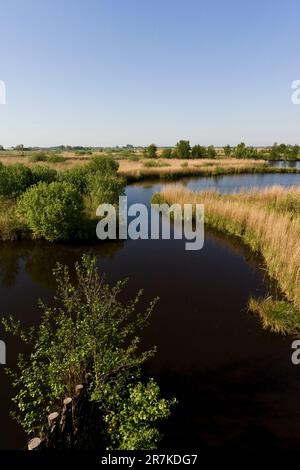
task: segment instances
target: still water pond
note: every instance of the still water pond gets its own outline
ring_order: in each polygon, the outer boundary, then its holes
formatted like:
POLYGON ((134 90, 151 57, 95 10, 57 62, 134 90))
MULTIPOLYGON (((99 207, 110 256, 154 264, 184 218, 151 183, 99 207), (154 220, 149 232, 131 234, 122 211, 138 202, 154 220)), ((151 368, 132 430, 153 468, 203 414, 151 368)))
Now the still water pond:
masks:
MULTIPOLYGON (((164 429, 165 437, 161 447, 167 448, 221 446, 259 447, 266 446, 299 447, 300 425, 300 368, 291 364, 291 339, 273 335, 262 330, 256 318, 246 311, 249 295, 262 296, 274 291, 260 266, 261 262, 237 241, 211 231, 206 231, 204 248, 197 252, 184 251, 184 240, 144 240, 81 246, 52 245, 45 243, 1 243, 0 248, 0 278, 1 313, 11 314, 30 325, 39 323, 40 313, 36 306, 38 297, 50 303, 54 290, 54 283, 50 273, 57 261, 73 266, 85 251, 97 256, 98 263, 110 283, 124 277, 130 278, 125 295, 129 297, 141 286, 145 291, 145 302, 156 296, 161 297, 150 326, 145 332, 143 342, 146 347, 154 344, 158 346, 157 356, 147 365, 147 373, 158 378, 164 395, 177 397, 179 403, 164 429)), ((187 179, 182 182, 193 190, 213 187, 223 192, 233 192, 246 187, 279 184, 289 185, 300 184, 300 175, 244 175, 228 177, 187 179)), ((9 417, 11 387, 1 365, 0 410, 0 448, 23 448, 26 439, 21 430, 9 417)), ((129 186, 126 191, 130 202, 149 202, 153 192, 161 189, 159 184, 146 183, 129 186)), ((22 349, 18 340, 6 337, 2 331, 1 338, 6 340, 8 365, 14 367, 17 353, 22 349)))

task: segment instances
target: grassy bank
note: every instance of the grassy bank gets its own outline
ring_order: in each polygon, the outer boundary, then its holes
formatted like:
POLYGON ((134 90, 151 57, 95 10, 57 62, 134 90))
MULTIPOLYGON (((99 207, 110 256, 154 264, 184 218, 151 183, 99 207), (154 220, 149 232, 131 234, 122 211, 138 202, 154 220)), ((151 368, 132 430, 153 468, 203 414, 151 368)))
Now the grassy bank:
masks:
POLYGON ((179 185, 174 185, 163 190, 159 196, 155 195, 156 201, 162 200, 170 204, 175 203, 200 203, 205 205, 205 220, 206 224, 219 230, 239 237, 255 251, 261 253, 264 259, 269 275, 276 280, 284 296, 283 300, 269 299, 251 299, 249 303, 250 309, 259 314, 264 327, 283 333, 295 333, 300 331, 300 194, 300 187, 286 189, 279 187, 274 187, 262 190, 253 190, 232 195, 221 195, 216 192, 202 192, 194 193, 179 185))
POLYGON ((219 159, 209 159, 187 160, 174 159, 166 160, 157 159, 150 165, 140 160, 136 162, 132 161, 119 161, 119 167, 118 174, 123 177, 129 182, 141 181, 148 179, 175 180, 182 177, 195 176, 201 176, 205 177, 235 174, 272 173, 300 173, 300 170, 295 168, 281 168, 271 167, 262 160, 219 159))

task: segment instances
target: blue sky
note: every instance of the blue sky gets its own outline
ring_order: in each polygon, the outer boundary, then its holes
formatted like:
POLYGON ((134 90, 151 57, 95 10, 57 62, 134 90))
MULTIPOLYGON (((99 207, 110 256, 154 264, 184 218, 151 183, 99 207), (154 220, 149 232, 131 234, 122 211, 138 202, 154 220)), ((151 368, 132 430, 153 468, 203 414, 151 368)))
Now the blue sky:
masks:
POLYGON ((291 82, 300 78, 299 29, 300 5, 299 1, 254 0, 250 1, 140 0, 0 0, 1 25, 0 30, 0 79, 5 81, 7 89, 7 105, 0 105, 0 144, 8 146, 22 143, 26 145, 124 145, 128 143, 144 145, 154 142, 160 145, 170 145, 185 137, 194 143, 221 145, 244 141, 250 145, 265 145, 278 141, 300 144, 300 107, 291 103, 291 82))

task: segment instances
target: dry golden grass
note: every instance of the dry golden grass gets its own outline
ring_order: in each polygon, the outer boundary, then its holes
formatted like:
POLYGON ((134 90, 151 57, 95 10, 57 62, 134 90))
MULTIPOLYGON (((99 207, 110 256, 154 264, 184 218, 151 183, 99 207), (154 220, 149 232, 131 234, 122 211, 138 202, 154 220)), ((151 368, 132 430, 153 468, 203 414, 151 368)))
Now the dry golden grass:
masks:
POLYGON ((206 223, 218 229, 240 237, 255 250, 261 252, 265 260, 267 268, 271 276, 277 280, 281 289, 289 300, 294 303, 295 307, 300 308, 300 187, 286 189, 277 187, 261 190, 254 190, 233 195, 221 195, 215 192, 201 192, 195 193, 179 185, 172 185, 163 189, 161 196, 167 203, 199 203, 204 204, 206 223))
POLYGON ((253 169, 254 168, 262 168, 265 164, 265 160, 251 160, 231 159, 194 159, 190 160, 172 159, 164 160, 167 166, 163 167, 159 167, 145 168, 143 164, 143 160, 136 161, 124 160, 119 161, 119 175, 126 177, 134 177, 138 178, 142 175, 148 175, 155 176, 180 174, 181 176, 208 173, 223 169, 229 172, 240 172, 253 169))

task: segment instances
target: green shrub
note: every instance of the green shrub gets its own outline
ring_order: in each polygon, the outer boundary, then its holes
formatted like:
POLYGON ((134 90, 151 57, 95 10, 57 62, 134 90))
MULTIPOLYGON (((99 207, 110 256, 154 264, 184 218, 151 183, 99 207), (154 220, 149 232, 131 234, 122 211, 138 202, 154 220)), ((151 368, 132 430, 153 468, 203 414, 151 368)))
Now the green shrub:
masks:
POLYGON ((31 168, 32 176, 32 184, 36 184, 40 182, 43 182, 50 183, 56 180, 57 178, 57 171, 48 167, 44 166, 40 166, 36 165, 31 168))
POLYGON ((58 177, 59 181, 66 182, 70 183, 71 184, 76 188, 78 192, 82 194, 86 194, 87 192, 87 178, 89 170, 88 170, 87 166, 75 166, 74 168, 61 172, 58 177))
POLYGON ((94 156, 89 162, 86 166, 89 172, 98 172, 102 174, 103 176, 106 175, 115 175, 117 171, 119 166, 117 161, 110 157, 94 156))
POLYGON ((16 162, 16 164, 5 166, 1 164, 0 169, 0 196, 11 198, 16 198, 30 186, 33 182, 32 177, 32 173, 30 169, 22 164, 16 162))
POLYGON ((83 201, 81 196, 73 185, 66 182, 53 182, 49 184, 41 182, 29 189, 23 194, 18 202, 18 212, 23 217, 24 221, 33 233, 35 237, 42 237, 49 241, 64 240, 68 239, 76 233, 82 220, 83 208, 83 201))
POLYGON ((89 175, 88 180, 88 195, 90 202, 91 209, 95 210, 99 205, 104 203, 113 204, 117 205, 119 200, 119 196, 124 195, 125 181, 115 176, 109 175, 103 176, 101 172, 97 171, 97 172, 89 175))

